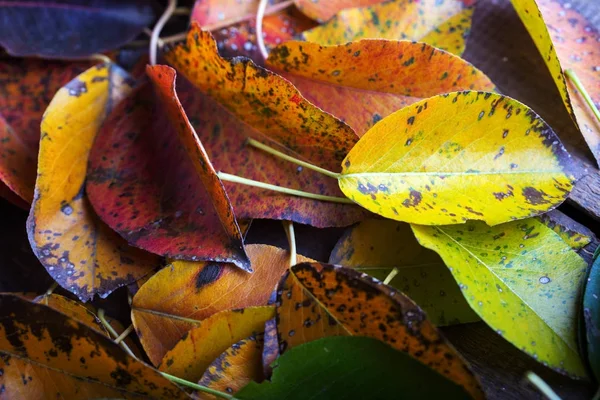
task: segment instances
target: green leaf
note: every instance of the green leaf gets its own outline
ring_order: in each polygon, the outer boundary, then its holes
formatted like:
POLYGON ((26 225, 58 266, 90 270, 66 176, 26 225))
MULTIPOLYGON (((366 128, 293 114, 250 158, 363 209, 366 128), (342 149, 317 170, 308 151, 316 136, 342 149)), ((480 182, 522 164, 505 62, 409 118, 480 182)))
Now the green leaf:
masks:
POLYGON ((511 343, 540 362, 559 372, 580 377, 586 376, 585 369, 579 355, 576 338, 579 301, 587 265, 557 234, 536 219, 528 219, 490 227, 480 222, 470 222, 464 225, 439 226, 435 227, 412 225, 413 231, 421 244, 437 252, 449 268, 471 307, 486 323, 511 343))
POLYGON ((377 340, 364 337, 328 337, 304 344, 289 350, 275 362, 272 380, 259 384, 252 382, 235 395, 240 400, 255 399, 265 400, 270 399, 284 400, 299 399, 391 399, 395 398, 468 399, 467 393, 460 387, 404 353, 395 350, 377 340))
POLYGON ((597 381, 600 380, 600 258, 596 257, 590 272, 585 289, 583 304, 583 311, 584 315, 587 344, 587 354, 589 363, 597 381))

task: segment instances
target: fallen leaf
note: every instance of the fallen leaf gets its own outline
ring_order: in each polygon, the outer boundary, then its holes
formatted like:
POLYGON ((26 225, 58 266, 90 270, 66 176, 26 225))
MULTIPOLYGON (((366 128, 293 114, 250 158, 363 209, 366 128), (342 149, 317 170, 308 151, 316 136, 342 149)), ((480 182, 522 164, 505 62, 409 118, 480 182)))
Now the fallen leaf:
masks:
POLYGON ((329 19, 342 10, 346 8, 357 7, 362 7, 382 2, 382 0, 324 0, 320 1, 308 0, 294 0, 296 7, 309 17, 314 19, 319 22, 323 22, 329 19))
MULTIPOLYGON (((205 29, 211 30, 214 25, 227 26, 244 21, 255 19, 258 10, 259 0, 196 0, 189 19, 196 22, 205 29)), ((289 7, 289 2, 285 1, 276 0, 274 1, 269 1, 265 10, 265 16, 272 14, 276 11, 289 7)))
MULTIPOLYGON (((218 55, 214 40, 208 32, 202 32, 197 24, 193 24, 185 43, 174 48, 164 57, 200 90, 192 91, 187 103, 181 95, 186 112, 199 120, 194 126, 217 170, 294 189, 310 190, 314 193, 332 196, 342 196, 331 178, 297 166, 256 149, 251 149, 244 146, 248 136, 326 169, 340 170, 340 162, 358 139, 352 129, 339 120, 311 104, 286 80, 246 59, 225 60, 218 55)), ((364 217, 364 211, 353 205, 332 203, 298 197, 232 183, 226 183, 227 192, 239 218, 261 218, 289 220, 318 227, 350 225, 364 217)))
POLYGON ((92 205, 101 218, 132 245, 159 255, 181 259, 231 262, 243 269, 251 272, 250 263, 244 251, 242 237, 224 188, 217 176, 180 103, 175 90, 175 70, 166 66, 153 66, 146 70, 152 85, 142 85, 117 108, 103 126, 90 157, 87 190, 92 205))
POLYGON ((576 73, 584 87, 588 90, 595 104, 600 104, 600 54, 597 50, 597 45, 600 35, 593 25, 567 3, 554 0, 536 0, 510 0, 519 15, 541 54, 559 91, 564 104, 574 122, 581 132, 598 163, 600 163, 600 121, 595 117, 582 95, 569 79, 565 77, 564 71, 571 69, 576 73))
POLYGON ((274 318, 265 322, 263 350, 262 357, 262 366, 265 377, 270 377, 272 373, 272 368, 271 366, 276 359, 280 356, 278 336, 277 327, 277 322, 275 318, 274 318))
POLYGON ((195 382, 201 379, 204 373, 213 361, 233 344, 245 338, 262 333, 267 320, 274 317, 274 307, 270 306, 250 307, 242 309, 222 311, 202 321, 200 325, 191 330, 169 351, 165 355, 158 368, 159 370, 186 380, 195 382))
POLYGON ((590 271, 585 288, 583 300, 583 313, 585 325, 587 350, 587 358, 593 374, 597 380, 600 379, 600 258, 596 257, 590 271))
POLYGON ((236 399, 276 399, 347 398, 380 400, 395 398, 422 398, 467 399, 471 398, 464 389, 403 353, 394 349, 375 339, 363 337, 331 337, 304 344, 287 352, 277 360, 272 380, 261 383, 251 382, 235 395, 236 399))
POLYGON ((378 39, 412 40, 427 43, 437 48, 459 55, 463 54, 471 25, 471 20, 474 8, 459 0, 444 1, 432 0, 415 1, 411 0, 391 0, 363 7, 348 8, 341 11, 325 23, 303 33, 302 36, 305 40, 323 45, 336 45, 367 38, 378 39))
POLYGON ((2 372, 0 383, 4 398, 65 398, 69 399, 108 398, 126 398, 185 399, 186 394, 145 364, 129 356, 117 345, 105 336, 48 307, 33 303, 12 295, 0 294, 0 314, 6 317, 0 321, 0 365, 2 372))
POLYGON ((540 362, 559 372, 580 377, 585 376, 585 369, 579 356, 576 339, 578 303, 587 266, 586 262, 578 255, 555 233, 536 219, 528 219, 490 227, 481 222, 472 221, 464 225, 434 226, 412 225, 413 230, 420 243, 424 246, 438 252, 454 276, 467 301, 475 312, 493 329, 514 345, 540 362))
MULTIPOLYGON (((245 246, 254 269, 254 274, 248 274, 235 268, 231 265, 211 262, 196 262, 174 261, 158 272, 145 283, 133 298, 131 318, 141 342, 151 361, 156 365, 161 361, 165 353, 175 345, 185 333, 200 325, 201 321, 220 311, 266 305, 282 274, 289 266, 289 252, 272 246, 255 244, 245 246)), ((300 261, 313 261, 301 256, 297 256, 300 261)))
POLYGON ((277 292, 277 315, 280 349, 283 353, 288 349, 322 337, 349 335, 366 336, 381 340, 395 349, 406 352, 419 361, 460 385, 475 398, 483 398, 483 393, 477 380, 461 357, 429 321, 423 311, 406 296, 364 274, 348 268, 317 263, 302 263, 292 267, 288 276, 283 278, 277 292))
POLYGON ((10 63, 4 60, 0 61, 0 180, 11 190, 28 204, 32 203, 36 176, 36 168, 40 137, 40 123, 44 112, 57 90, 81 73, 89 63, 69 63, 65 62, 30 59, 10 59, 10 63))
POLYGON ((351 268, 369 274, 383 282, 395 267, 398 273, 388 284, 401 291, 410 298, 425 311, 431 323, 437 326, 449 325, 479 321, 480 319, 471 309, 441 258, 434 252, 419 245, 409 225, 405 223, 387 220, 369 219, 347 229, 334 248, 329 259, 329 263, 351 268))
POLYGON ((105 297, 119 287, 132 282, 150 272, 159 264, 157 258, 128 246, 120 237, 98 219, 92 210, 85 192, 85 179, 89 152, 101 124, 110 108, 131 90, 126 73, 114 65, 101 64, 87 70, 58 91, 45 112, 41 127, 40 147, 35 196, 27 223, 27 229, 33 251, 55 281, 85 302, 96 294, 105 297))
POLYGON ((374 126, 351 151, 343 162, 343 171, 339 178, 340 189, 351 199, 371 211, 391 219, 427 225, 459 224, 469 220, 482 220, 491 225, 533 216, 549 211, 564 201, 571 190, 574 179, 570 171, 570 157, 550 127, 528 107, 517 101, 498 94, 466 91, 432 97, 397 111, 374 126))
POLYGON ((406 41, 372 40, 361 40, 347 44, 335 46, 322 46, 313 43, 290 41, 272 50, 266 63, 269 67, 279 71, 296 86, 308 100, 346 122, 361 136, 382 118, 425 97, 461 90, 471 90, 494 91, 494 86, 487 76, 463 59, 425 44, 406 41))
POLYGON ((76 322, 96 331, 104 335, 110 339, 110 335, 106 328, 101 323, 97 316, 89 308, 82 304, 62 296, 53 293, 49 295, 45 294, 37 297, 34 302, 51 308, 65 315, 76 322))
POLYGON ((230 394, 234 394, 247 384, 253 381, 260 382, 264 380, 262 359, 263 341, 262 335, 256 335, 239 341, 231 346, 212 362, 203 375, 199 382, 199 384, 210 388, 216 390, 230 394))
POLYGON ((573 250, 579 250, 590 244, 595 237, 594 233, 586 227, 573 220, 564 214, 557 210, 553 210, 537 217, 542 223, 551 229, 560 236, 562 240, 566 242, 573 250))
POLYGON ((79 58, 117 48, 135 38, 143 29, 151 24, 155 17, 152 0, 131 0, 115 2, 92 2, 80 0, 63 1, 49 0, 36 1, 13 1, 0 3, 0 46, 4 47, 8 53, 14 56, 36 56, 48 58, 79 58))

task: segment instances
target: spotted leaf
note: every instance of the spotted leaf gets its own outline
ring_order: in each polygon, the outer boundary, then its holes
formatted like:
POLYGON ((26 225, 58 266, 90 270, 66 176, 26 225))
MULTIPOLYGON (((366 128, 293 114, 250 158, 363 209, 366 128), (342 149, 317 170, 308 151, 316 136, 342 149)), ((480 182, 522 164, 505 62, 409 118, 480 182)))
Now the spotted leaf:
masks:
POLYGON ((260 307, 250 307, 243 309, 222 311, 202 321, 200 325, 189 331, 164 357, 158 368, 162 371, 190 381, 198 381, 216 358, 234 344, 252 335, 257 335, 263 332, 265 322, 274 317, 274 308, 270 305, 260 307))
POLYGON ((341 44, 366 38, 381 39, 411 40, 427 43, 433 46, 458 55, 463 53, 471 25, 471 19, 475 8, 466 6, 465 2, 457 0, 446 1, 430 0, 415 1, 411 0, 391 0, 363 7, 349 8, 341 11, 325 23, 301 34, 306 41, 327 45, 341 44))
POLYGON ((212 362, 203 375, 198 384, 223 392, 234 394, 247 384, 253 381, 260 382, 264 379, 262 360, 263 340, 262 335, 256 335, 239 341, 231 346, 212 362))
POLYGON ((168 399, 186 399, 187 395, 153 369, 126 354, 121 348, 105 336, 70 318, 48 307, 32 303, 18 297, 6 294, 0 294, 0 314, 6 317, 0 321, 0 385, 3 389, 2 396, 8 398, 64 398, 73 399, 104 398, 135 399, 139 398, 168 399))
POLYGON ((589 274, 585 287, 583 302, 583 311, 586 335, 587 347, 587 358, 592 371, 597 381, 600 379, 600 258, 596 257, 589 274))
POLYGON ((426 44, 407 41, 373 40, 360 40, 343 45, 333 46, 323 46, 313 43, 290 41, 272 50, 267 61, 268 66, 280 72, 297 87, 308 100, 346 122, 361 136, 376 123, 393 112, 426 97, 459 90, 475 90, 494 91, 494 85, 483 73, 461 58, 434 48, 426 44))
POLYGON ((328 263, 343 265, 368 274, 382 281, 396 268, 397 273, 388 284, 401 291, 419 305, 427 314, 431 322, 437 326, 474 322, 481 319, 470 308, 441 258, 434 252, 420 246, 408 224, 387 220, 368 219, 348 229, 334 247, 328 263))
MULTIPOLYGON (((201 321, 216 313, 224 310, 266 305, 282 274, 289 267, 289 255, 286 251, 267 245, 247 245, 246 249, 255 271, 252 275, 235 268, 231 265, 209 262, 196 262, 174 261, 158 272, 145 283, 133 298, 132 309, 132 320, 140 339, 151 361, 156 364, 160 362, 166 352, 171 349, 186 332, 200 325, 201 321)), ((299 256, 303 262, 312 260, 299 256)))
POLYGON ((382 2, 382 0, 322 0, 318 1, 310 0, 294 0, 295 5, 306 15, 320 22, 324 22, 332 17, 340 11, 347 8, 356 7, 362 7, 382 2))
POLYGON ((540 221, 551 229, 560 236, 562 240, 566 242, 570 247, 576 251, 582 249, 596 239, 594 233, 589 229, 583 225, 573 220, 564 214, 557 210, 553 210, 548 213, 543 214, 538 217, 540 221))
POLYGON ((408 222, 430 225, 456 224, 471 220, 482 220, 492 225, 537 215, 554 208, 567 198, 574 179, 570 172, 570 156, 549 126, 528 107, 514 100, 497 94, 468 91, 437 96, 421 101, 396 112, 375 125, 352 150, 343 162, 343 170, 339 180, 340 188, 348 197, 370 210, 387 218, 408 222))
POLYGON ((472 221, 464 225, 434 226, 412 225, 413 230, 420 243, 424 246, 438 252, 454 276, 471 308, 492 328, 517 347, 546 365, 560 372, 580 377, 585 375, 585 369, 579 356, 576 339, 577 329, 577 311, 587 264, 555 233, 536 219, 528 219, 490 227, 481 222, 472 221))
MULTIPOLYGON (((187 112, 198 120, 195 128, 217 170, 269 183, 331 196, 342 196, 333 179, 312 171, 303 169, 258 150, 244 146, 246 139, 251 137, 324 168, 340 170, 339 163, 357 140, 355 133, 347 125, 308 102, 289 82, 279 76, 256 65, 247 59, 237 58, 228 61, 219 56, 214 40, 209 33, 201 31, 197 24, 193 24, 185 44, 179 45, 164 56, 199 89, 189 92, 190 98, 182 101, 187 112)), ((290 220, 319 227, 348 225, 364 217, 364 212, 354 205, 323 202, 232 183, 225 186, 238 218, 262 218, 290 220)))
POLYGON ((589 21, 572 8, 570 3, 556 0, 510 0, 531 36, 541 54, 560 93, 563 103, 581 132, 596 159, 600 164, 600 122, 593 114, 582 95, 570 80, 566 79, 564 72, 569 69, 573 70, 577 75, 597 106, 600 105, 600 52, 598 52, 598 41, 600 41, 600 34, 589 21))
POLYGON ((85 180, 89 152, 95 137, 106 115, 131 89, 126 73, 113 65, 102 64, 91 68, 80 75, 58 91, 45 112, 41 125, 41 135, 35 196, 27 223, 30 242, 35 254, 53 278, 63 287, 85 301, 97 294, 104 297, 119 287, 130 283, 150 272, 158 265, 158 258, 130 247, 94 214, 85 191, 85 180))
POLYGON ((52 293, 49 295, 45 294, 37 297, 34 301, 39 304, 49 307, 63 314, 79 323, 103 334, 110 339, 110 335, 106 328, 102 325, 99 319, 91 309, 91 306, 86 306, 63 296, 52 293))

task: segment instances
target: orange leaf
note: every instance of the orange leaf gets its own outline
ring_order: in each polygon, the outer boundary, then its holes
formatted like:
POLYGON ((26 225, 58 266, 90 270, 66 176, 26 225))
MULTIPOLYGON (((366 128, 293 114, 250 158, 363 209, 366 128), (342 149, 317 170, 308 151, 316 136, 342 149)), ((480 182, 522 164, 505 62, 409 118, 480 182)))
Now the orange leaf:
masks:
MULTIPOLYGON (((132 309, 132 320, 141 342, 151 361, 157 365, 167 351, 171 349, 183 335, 191 329, 200 325, 201 321, 216 313, 224 310, 266 305, 282 274, 289 267, 289 254, 281 249, 266 245, 247 245, 246 249, 254 268, 254 274, 248 274, 238 270, 231 265, 206 262, 193 262, 175 261, 158 272, 144 284, 133 298, 132 309)), ((299 256, 300 261, 312 261, 307 258, 299 256)))
POLYGON ((84 305, 69 299, 63 296, 54 293, 49 295, 44 294, 35 298, 34 302, 51 308, 84 325, 104 335, 110 339, 110 335, 109 333, 92 310, 84 305))

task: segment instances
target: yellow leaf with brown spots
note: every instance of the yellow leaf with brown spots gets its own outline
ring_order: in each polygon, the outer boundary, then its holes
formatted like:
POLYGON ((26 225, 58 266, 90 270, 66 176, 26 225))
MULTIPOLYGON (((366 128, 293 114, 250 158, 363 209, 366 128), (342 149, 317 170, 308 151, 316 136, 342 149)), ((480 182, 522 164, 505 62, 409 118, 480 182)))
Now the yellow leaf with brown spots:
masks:
POLYGON ((383 118, 396 111, 425 97, 461 90, 493 91, 495 87, 488 77, 468 62, 454 55, 432 47, 428 44, 405 41, 376 40, 360 40, 342 45, 324 46, 313 43, 294 41, 287 42, 272 50, 266 63, 293 83, 308 100, 339 118, 349 125, 361 136, 383 118))
POLYGON ((571 189, 574 179, 570 171, 570 157, 551 128, 529 108, 515 100, 493 93, 464 91, 428 98, 398 111, 378 123, 361 139, 344 160, 342 173, 338 178, 341 189, 348 197, 369 210, 390 219, 426 225, 460 224, 468 220, 482 220, 491 225, 538 215, 553 209, 565 200, 571 189))
POLYGON ((343 44, 360 39, 375 39, 410 40, 427 43, 435 47, 460 56, 464 51, 471 24, 474 7, 466 5, 464 1, 452 0, 441 2, 437 0, 392 0, 364 7, 347 8, 341 11, 325 23, 302 33, 302 37, 307 41, 327 45, 343 44))
POLYGON ((578 352, 577 337, 581 294, 588 264, 554 232, 537 219, 533 218, 490 227, 481 222, 472 221, 464 225, 432 226, 413 225, 412 228, 420 244, 437 252, 449 268, 471 308, 493 329, 514 345, 540 362, 559 372, 583 378, 587 373, 578 352))
POLYGON ((342 335, 371 337, 384 342, 395 349, 406 353, 461 386, 476 399, 482 399, 484 395, 479 383, 464 360, 444 338, 427 318, 424 312, 406 296, 392 288, 366 275, 348 268, 318 263, 303 263, 292 267, 287 283, 299 287, 303 294, 303 298, 286 299, 288 291, 278 289, 277 315, 281 350, 289 349, 292 337, 294 346, 323 337, 336 335, 331 329, 323 330, 316 328, 326 316, 328 327, 338 326, 342 335), (299 328, 291 335, 287 322, 281 320, 282 316, 301 321, 304 328, 299 328), (318 307, 322 316, 319 322, 312 319, 318 307), (313 334, 306 336, 309 329, 313 334))
POLYGON ((585 139, 597 162, 600 163, 600 122, 594 115, 582 95, 570 80, 565 77, 564 71, 570 69, 575 72, 597 106, 600 105, 600 53, 598 49, 600 34, 589 21, 575 10, 570 3, 556 0, 511 0, 513 5, 543 58, 560 94, 566 108, 585 139))
POLYGON ((70 318, 48 307, 30 302, 16 296, 0 293, 0 314, 4 316, 0 322, 0 382, 3 398, 44 399, 48 398, 79 399, 102 398, 137 399, 141 398, 156 399, 184 399, 188 396, 176 386, 147 365, 129 356, 117 345, 105 336, 70 318))
POLYGON ((91 306, 87 306, 62 296, 53 293, 49 295, 42 295, 37 297, 34 301, 37 303, 51 308, 86 326, 99 332, 110 338, 110 335, 106 328, 102 325, 99 319, 91 309, 91 306))
POLYGON ((119 287, 130 283, 147 274, 158 265, 158 258, 131 247, 101 221, 94 213, 84 190, 88 156, 95 137, 106 115, 131 89, 130 80, 125 72, 113 65, 101 64, 87 70, 58 91, 47 108, 42 121, 38 169, 34 200, 27 223, 27 229, 33 251, 52 277, 63 287, 85 301, 97 294, 104 297, 119 287))
POLYGON ((263 333, 266 321, 274 317, 274 306, 261 306, 235 310, 229 310, 218 313, 202 321, 199 326, 191 330, 166 354, 158 367, 159 370, 186 380, 196 382, 200 379, 213 361, 233 344, 252 335, 257 335, 263 333))

